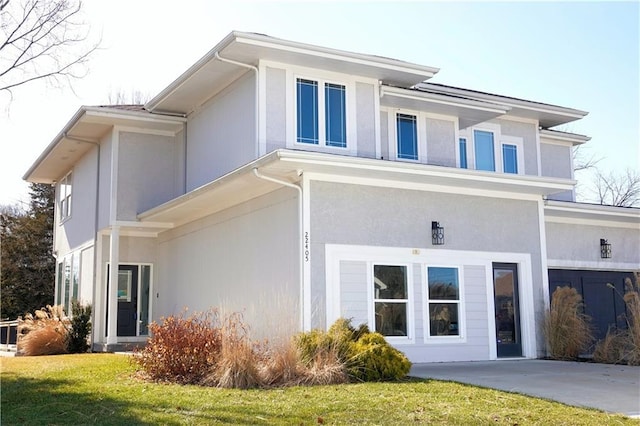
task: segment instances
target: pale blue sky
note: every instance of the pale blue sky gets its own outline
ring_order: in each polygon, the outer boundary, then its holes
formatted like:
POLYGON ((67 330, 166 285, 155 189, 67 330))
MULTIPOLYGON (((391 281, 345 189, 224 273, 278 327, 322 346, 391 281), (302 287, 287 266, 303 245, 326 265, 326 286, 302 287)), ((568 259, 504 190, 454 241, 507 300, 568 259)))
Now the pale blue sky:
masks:
MULTIPOLYGON (((90 75, 74 85, 76 93, 37 85, 14 92, 14 100, 0 118, 0 177, 2 181, 0 204, 12 203, 24 197, 26 186, 20 182, 23 174, 82 104, 107 104, 108 95, 119 90, 126 94, 138 90, 152 97, 184 71, 232 30, 259 32, 276 37, 363 53, 374 54, 441 68, 431 81, 590 111, 587 117, 562 129, 591 136, 590 151, 606 158, 600 165, 607 168, 640 168, 640 27, 639 2, 496 2, 282 2, 248 1, 235 2, 189 1, 112 0, 85 2, 86 20, 92 23, 95 34, 102 33, 103 49, 92 58, 90 75)), ((9 101, 0 94, 0 106, 9 101)))

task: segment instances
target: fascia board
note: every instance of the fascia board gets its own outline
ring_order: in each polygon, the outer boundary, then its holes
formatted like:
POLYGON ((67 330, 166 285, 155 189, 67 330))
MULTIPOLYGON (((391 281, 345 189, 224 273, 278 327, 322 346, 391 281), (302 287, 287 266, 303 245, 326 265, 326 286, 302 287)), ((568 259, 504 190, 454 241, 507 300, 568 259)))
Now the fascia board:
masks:
POLYGON ((564 217, 577 216, 588 216, 595 220, 606 220, 625 219, 629 219, 636 223, 640 224, 640 209, 631 207, 622 207, 588 204, 547 200, 544 207, 545 211, 545 216, 560 216, 564 217))
POLYGON ((468 99, 455 98, 450 96, 416 91, 416 90, 405 89, 386 86, 382 86, 381 91, 381 96, 393 96, 420 101, 436 103, 473 109, 502 114, 506 114, 511 108, 507 106, 491 102, 487 102, 468 99))
POLYGON ((87 116, 104 117, 116 120, 120 119, 125 120, 133 120, 160 123, 186 123, 188 118, 179 116, 159 114, 155 113, 132 111, 125 111, 123 110, 105 107, 84 107, 87 116))
POLYGON ((564 132, 560 133, 553 131, 545 129, 540 129, 540 136, 548 139, 562 141, 570 142, 574 145, 580 145, 585 143, 591 140, 591 137, 583 135, 571 133, 564 132))

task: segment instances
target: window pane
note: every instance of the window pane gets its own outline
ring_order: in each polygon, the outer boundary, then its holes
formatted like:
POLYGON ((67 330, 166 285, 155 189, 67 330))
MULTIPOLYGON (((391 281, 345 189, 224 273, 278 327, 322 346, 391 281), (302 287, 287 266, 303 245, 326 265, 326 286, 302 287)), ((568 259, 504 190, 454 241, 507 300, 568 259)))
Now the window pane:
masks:
POLYGON ((78 300, 79 286, 80 259, 79 253, 73 254, 72 273, 72 299, 78 300))
POLYGON ((58 266, 58 279, 57 296, 55 302, 58 306, 64 303, 63 298, 62 299, 64 284, 63 277, 64 267, 64 263, 59 261, 58 266))
POLYGON ((406 266, 401 266, 374 265, 374 299, 407 299, 406 266))
POLYGON ((495 171, 494 146, 494 138, 493 133, 485 131, 474 130, 475 161, 477 170, 495 171))
POLYGON ((406 303, 395 303, 375 302, 375 313, 376 319, 375 330, 385 336, 407 336, 407 307, 406 303))
POLYGON ((458 318, 458 305, 453 303, 430 303, 429 306, 430 332, 430 336, 455 335, 459 335, 458 318))
POLYGON ((301 79, 297 79, 297 141, 304 143, 318 144, 318 83, 315 81, 301 79))
POLYGON ((132 270, 120 270, 118 276, 118 300, 120 301, 131 302, 132 270))
POLYGON ((503 156, 503 169, 505 173, 511 173, 518 174, 517 155, 517 145, 502 144, 503 156))
POLYGON ((345 97, 345 86, 341 85, 327 83, 325 86, 325 98, 326 144, 329 146, 342 147, 346 147, 346 120, 345 97))
POLYGON ((430 300, 459 300, 459 293, 458 270, 457 268, 429 267, 427 268, 428 280, 428 295, 430 300))
POLYGON ((150 279, 151 267, 147 265, 141 266, 141 290, 140 313, 139 320, 140 318, 140 335, 148 335, 149 311, 150 289, 150 279))
POLYGON ((460 138, 459 141, 460 162, 460 167, 465 169, 468 167, 467 162, 466 140, 465 138, 464 138, 460 138))
POLYGON ((70 313, 69 307, 70 297, 71 275, 71 259, 67 257, 64 260, 64 299, 63 304, 65 308, 65 312, 68 316, 70 313))
POLYGON ((402 114, 397 114, 397 140, 398 158, 416 160, 418 159, 417 146, 417 124, 416 117, 412 115, 402 114))

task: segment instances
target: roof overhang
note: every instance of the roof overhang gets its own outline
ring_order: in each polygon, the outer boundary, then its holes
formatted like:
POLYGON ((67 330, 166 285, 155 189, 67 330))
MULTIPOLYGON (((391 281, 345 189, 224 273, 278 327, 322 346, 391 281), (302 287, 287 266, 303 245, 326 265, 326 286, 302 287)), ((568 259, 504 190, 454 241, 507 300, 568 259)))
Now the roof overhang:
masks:
POLYGON ((448 115, 459 117, 459 124, 460 130, 506 114, 510 109, 510 107, 494 103, 441 94, 432 93, 413 89, 409 89, 387 86, 381 86, 381 105, 396 108, 406 108, 420 110, 426 110, 433 113, 448 115))
POLYGON ((240 32, 231 33, 185 72, 145 105, 148 110, 153 111, 188 114, 214 96, 243 74, 250 71, 245 67, 217 60, 215 55, 257 68, 260 60, 278 62, 324 70, 336 71, 380 80, 386 83, 404 86, 411 86, 428 79, 437 73, 440 69, 378 56, 361 54, 279 39, 260 34, 240 32))
POLYGON ((551 141, 565 143, 573 145, 581 145, 592 139, 588 136, 572 133, 559 131, 546 129, 541 129, 539 133, 540 133, 540 137, 551 141))
POLYGON ((545 203, 545 219, 548 221, 574 221, 578 220, 587 221, 615 222, 636 229, 640 230, 640 209, 631 207, 619 207, 582 203, 558 201, 547 200, 545 203))
POLYGON ((161 116, 142 111, 131 111, 114 108, 82 106, 46 148, 24 175, 22 179, 36 183, 54 183, 64 176, 80 158, 95 146, 100 144, 101 140, 109 133, 114 126, 121 126, 134 129, 154 130, 159 132, 176 133, 183 127, 184 118, 161 116))
POLYGON ((537 120, 542 128, 548 128, 568 123, 585 117, 588 113, 580 110, 515 98, 449 86, 425 82, 417 85, 416 88, 426 90, 437 93, 448 94, 456 96, 463 96, 472 99, 482 100, 490 102, 495 102, 510 108, 508 115, 524 118, 537 120))
POLYGON ((424 165, 311 152, 283 150, 278 150, 271 153, 191 192, 138 215, 138 220, 142 222, 165 223, 169 227, 175 227, 207 216, 262 195, 284 186, 257 178, 253 173, 253 169, 259 169, 260 173, 291 183, 299 182, 302 174, 315 174, 336 175, 352 178, 383 180, 401 187, 414 187, 427 184, 432 188, 440 185, 445 191, 452 187, 459 187, 470 193, 494 191, 543 196, 572 189, 576 181, 565 179, 557 179, 520 175, 512 175, 439 166, 424 165))

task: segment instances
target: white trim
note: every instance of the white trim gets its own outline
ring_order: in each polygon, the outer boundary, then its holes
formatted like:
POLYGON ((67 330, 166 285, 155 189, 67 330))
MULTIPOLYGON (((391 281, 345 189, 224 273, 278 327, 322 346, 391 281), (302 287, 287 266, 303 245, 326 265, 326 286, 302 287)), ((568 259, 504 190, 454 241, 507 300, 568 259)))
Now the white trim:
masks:
POLYGON ((109 224, 113 224, 117 219, 118 182, 118 170, 119 163, 118 159, 119 151, 119 128, 115 125, 112 134, 111 159, 110 163, 111 167, 110 174, 110 201, 109 224))
POLYGON ((554 216, 546 214, 545 217, 545 222, 550 223, 556 223, 576 225, 593 226, 603 227, 622 228, 640 230, 640 223, 634 223, 603 219, 593 218, 585 218, 565 216, 554 216))
MULTIPOLYGON (((535 126, 536 129, 535 136, 537 163, 537 174, 538 176, 542 176, 542 164, 541 143, 539 127, 539 123, 537 120, 535 126)), ((572 174, 572 178, 573 180, 573 176, 572 174)))
POLYGON ((389 133, 388 137, 389 145, 389 159, 400 162, 427 164, 428 162, 428 151, 427 130, 426 125, 427 115, 423 112, 415 110, 400 108, 385 108, 389 117, 390 122, 388 129, 389 133), (417 156, 416 160, 398 157, 397 122, 397 118, 399 114, 413 116, 416 120, 417 156))
MULTIPOLYGON (((308 238, 309 250, 309 254, 306 258, 306 251, 302 254, 305 255, 302 262, 303 270, 302 276, 304 281, 301 285, 303 291, 304 299, 300 301, 303 319, 303 331, 310 331, 312 327, 312 312, 311 279, 311 263, 313 250, 312 237, 310 230, 310 206, 311 202, 310 179, 304 172, 302 178, 302 219, 301 217, 303 234, 301 237, 304 239, 308 238)), ((304 251, 305 240, 301 242, 304 251)))
POLYGON ((129 126, 124 126, 120 125, 116 128, 118 132, 132 133, 152 135, 156 136, 175 137, 178 132, 183 129, 174 132, 170 131, 156 129, 144 128, 140 128, 129 126))
POLYGON ((423 322, 423 343, 428 345, 437 344, 454 344, 454 345, 467 343, 467 330, 464 280, 464 265, 457 262, 449 263, 438 263, 430 262, 426 264, 420 263, 423 288, 422 306, 423 322), (429 293, 428 268, 449 268, 457 270, 458 280, 458 298, 456 301, 458 308, 458 335, 444 336, 430 336, 430 322, 429 303, 452 303, 452 301, 437 301, 431 302, 428 293, 429 293))
POLYGON ((376 159, 381 159, 382 155, 381 136, 381 107, 380 103, 381 95, 381 81, 376 81, 374 85, 374 126, 375 148, 375 153, 376 159))
POLYGON ((547 139, 543 136, 541 136, 537 133, 539 137, 540 143, 541 144, 550 145, 561 146, 569 148, 575 148, 575 145, 570 142, 566 142, 561 140, 555 140, 547 139))
POLYGON ((609 259, 604 259, 600 261, 584 261, 560 259, 547 259, 547 269, 565 269, 588 270, 611 271, 636 271, 640 269, 640 264, 627 262, 610 262, 609 259))
POLYGON ((376 331, 375 304, 377 300, 386 300, 392 303, 406 303, 406 316, 407 336, 385 336, 385 339, 391 343, 399 345, 404 344, 413 344, 416 342, 415 329, 415 312, 413 273, 413 263, 381 260, 367 262, 367 283, 368 321, 369 330, 376 331), (374 269, 375 265, 384 266, 398 266, 405 267, 406 275, 407 295, 407 299, 397 299, 402 302, 392 302, 393 299, 376 299, 373 293, 374 283, 374 269))
POLYGON ((545 219, 544 204, 544 200, 538 200, 538 225, 540 240, 540 246, 542 287, 545 311, 550 309, 550 296, 549 291, 548 268, 548 257, 546 233, 545 219))
POLYGON ((258 158, 266 154, 267 136, 266 109, 267 111, 267 78, 266 76, 267 66, 261 59, 258 63, 258 100, 259 104, 258 111, 259 118, 258 116, 259 129, 257 129, 258 133, 258 158))
POLYGON ((516 174, 526 174, 525 170, 524 153, 524 141, 522 137, 512 136, 506 135, 502 135, 499 142, 500 149, 501 169, 504 174, 504 162, 503 153, 504 145, 511 145, 516 146, 517 162, 517 168, 518 170, 516 174))

